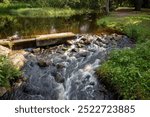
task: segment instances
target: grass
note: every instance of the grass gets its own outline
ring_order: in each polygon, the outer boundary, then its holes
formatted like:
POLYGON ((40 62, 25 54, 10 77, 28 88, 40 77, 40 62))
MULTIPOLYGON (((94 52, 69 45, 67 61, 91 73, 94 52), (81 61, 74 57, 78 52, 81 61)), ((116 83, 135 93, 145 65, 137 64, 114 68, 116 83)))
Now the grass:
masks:
POLYGON ((18 2, 16 3, 10 3, 8 4, 4 3, 0 3, 0 13, 6 12, 10 10, 10 9, 14 9, 25 8, 31 7, 30 4, 18 2))
POLYGON ((12 64, 7 57, 3 56, 0 56, 0 87, 10 87, 12 82, 14 81, 21 76, 21 72, 12 65, 12 64))
POLYGON ((150 51, 149 53, 150 47, 150 15, 146 13, 141 13, 139 12, 135 14, 129 14, 131 15, 126 14, 126 16, 118 16, 118 14, 112 14, 97 21, 97 23, 103 27, 106 27, 112 29, 118 30, 126 34, 130 37, 135 39, 137 43, 135 48, 127 48, 120 50, 116 50, 111 53, 109 57, 108 61, 104 62, 97 70, 97 73, 99 77, 106 85, 106 86, 110 86, 108 88, 112 89, 117 92, 118 96, 119 95, 120 99, 150 99, 150 51))
POLYGON ((104 63, 101 67, 98 68, 97 73, 103 82, 111 88, 113 87, 113 88, 119 95, 121 97, 124 99, 150 99, 150 55, 150 51, 149 53, 150 47, 150 41, 149 41, 145 43, 140 44, 142 45, 137 45, 137 47, 133 49, 127 48, 126 49, 113 51, 110 55, 110 57, 108 61, 104 63))
POLYGON ((23 8, 15 10, 13 9, 9 11, 10 13, 11 14, 22 17, 67 17, 72 16, 78 14, 78 15, 86 13, 89 13, 93 11, 91 10, 84 9, 76 10, 78 9, 65 8, 59 9, 61 8, 23 8))
POLYGON ((63 8, 56 8, 48 7, 36 8, 38 7, 32 8, 33 7, 29 4, 25 3, 14 3, 8 4, 0 3, 0 14, 4 15, 7 14, 15 16, 26 17, 67 17, 75 15, 85 14, 86 13, 90 13, 94 11, 90 9, 73 9, 69 7, 63 8))
POLYGON ((150 35, 150 15, 145 13, 136 13, 138 14, 134 14, 129 16, 122 17, 118 17, 114 14, 111 14, 111 15, 107 17, 107 16, 97 21, 97 24, 103 27, 105 27, 113 29, 118 30, 124 33, 130 37, 136 39, 136 40, 138 43, 147 41, 148 39, 149 41, 150 35))

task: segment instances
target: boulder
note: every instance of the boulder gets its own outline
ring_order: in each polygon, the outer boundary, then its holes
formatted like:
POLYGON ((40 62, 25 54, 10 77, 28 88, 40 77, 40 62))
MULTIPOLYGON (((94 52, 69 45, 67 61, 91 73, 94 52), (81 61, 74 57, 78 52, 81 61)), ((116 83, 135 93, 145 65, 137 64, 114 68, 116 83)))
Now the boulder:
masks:
POLYGON ((87 39, 87 38, 83 36, 81 39, 82 41, 86 41, 87 39))
POLYGON ((121 35, 115 35, 114 37, 114 41, 115 39, 117 41, 122 39, 124 37, 121 35))
POLYGON ((74 48, 70 51, 73 52, 78 52, 78 49, 76 48, 74 48))
POLYGON ((104 44, 108 44, 109 42, 106 36, 105 38, 99 37, 98 40, 104 44))
POLYGON ((73 40, 67 40, 66 43, 68 45, 72 45, 73 44, 73 40))
POLYGON ((80 40, 79 43, 84 44, 84 40, 80 40))
POLYGON ((64 83, 65 79, 63 78, 61 74, 57 73, 56 77, 55 78, 56 82, 60 83, 64 83))
POLYGON ((69 49, 66 47, 62 47, 63 52, 64 51, 67 51, 69 49))
POLYGON ((0 96, 3 96, 7 91, 8 90, 4 87, 0 87, 0 96))
POLYGON ((37 63, 39 66, 40 67, 48 67, 50 63, 49 63, 43 59, 39 59, 37 63))
POLYGON ((94 86, 95 85, 95 81, 94 83, 93 81, 88 84, 94 86))
POLYGON ((80 55, 82 57, 87 57, 88 56, 88 52, 81 52, 80 55))
POLYGON ((61 69, 65 67, 66 66, 62 63, 59 63, 56 65, 57 69, 61 69))
POLYGON ((5 47, 0 45, 0 55, 3 55, 8 56, 8 55, 11 51, 11 50, 5 47))
POLYGON ((62 54, 65 52, 62 50, 58 50, 57 53, 62 54))
POLYGON ((84 47, 84 45, 80 43, 77 43, 77 47, 80 48, 84 47))
POLYGON ((24 80, 25 82, 25 78, 21 79, 17 79, 19 80, 13 84, 14 89, 16 89, 22 85, 23 83, 24 80))
POLYGON ((91 40, 85 40, 84 44, 88 45, 91 44, 91 40))
POLYGON ((34 50, 33 48, 33 53, 37 53, 41 51, 41 49, 39 48, 35 48, 34 50))
POLYGON ((24 65, 26 62, 27 61, 25 57, 25 56, 29 53, 22 50, 20 51, 13 51, 9 56, 10 61, 14 64, 12 65, 14 65, 18 68, 16 69, 21 69, 24 65))

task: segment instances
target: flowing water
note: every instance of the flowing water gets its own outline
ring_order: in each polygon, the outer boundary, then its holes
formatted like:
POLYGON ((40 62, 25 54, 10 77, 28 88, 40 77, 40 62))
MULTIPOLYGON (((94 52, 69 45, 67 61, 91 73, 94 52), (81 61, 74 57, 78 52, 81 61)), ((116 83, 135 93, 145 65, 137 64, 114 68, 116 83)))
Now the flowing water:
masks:
POLYGON ((47 100, 95 100, 114 99, 114 93, 107 90, 107 89, 101 82, 98 78, 95 73, 96 68, 100 66, 103 61, 107 59, 107 55, 112 49, 117 48, 122 48, 128 46, 130 46, 131 42, 130 43, 129 38, 123 35, 99 35, 98 33, 100 28, 96 25, 97 15, 95 14, 88 14, 84 15, 79 15, 70 17, 62 18, 28 18, 8 16, 0 16, 0 38, 8 38, 17 32, 21 38, 27 38, 34 37, 35 35, 52 33, 61 32, 73 32, 77 34, 76 39, 67 44, 67 43, 51 47, 43 48, 36 48, 38 49, 28 48, 25 50, 29 52, 26 56, 27 62, 22 70, 24 74, 23 75, 27 80, 18 88, 4 94, 0 99, 9 99, 38 100, 36 99, 42 100, 46 99, 47 100))
POLYGON ((114 99, 113 92, 109 92, 105 86, 101 82, 98 78, 95 73, 96 68, 107 58, 107 54, 114 48, 122 48, 130 45, 130 41, 127 36, 119 35, 103 35, 99 36, 95 35, 83 34, 85 35, 77 35, 76 39, 72 41, 68 44, 64 44, 51 47, 49 47, 46 49, 41 48, 35 51, 34 49, 28 49, 25 51, 30 51, 26 57, 28 61, 22 70, 24 72, 24 76, 28 79, 22 86, 16 89, 11 92, 5 94, 1 99, 8 99, 39 100, 97 100, 114 99))

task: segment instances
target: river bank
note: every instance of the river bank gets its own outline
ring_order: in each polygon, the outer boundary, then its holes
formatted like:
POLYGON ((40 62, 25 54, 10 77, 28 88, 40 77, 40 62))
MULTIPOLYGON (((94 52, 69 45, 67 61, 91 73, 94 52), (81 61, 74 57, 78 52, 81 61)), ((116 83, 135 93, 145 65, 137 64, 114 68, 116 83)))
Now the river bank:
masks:
POLYGON ((44 6, 44 7, 31 5, 31 3, 26 3, 18 2, 16 3, 10 3, 8 4, 4 3, 0 3, 0 16, 3 15, 9 15, 21 17, 52 17, 50 18, 55 17, 70 17, 74 15, 79 15, 89 13, 87 14, 96 12, 95 10, 88 8, 89 9, 85 8, 77 8, 79 9, 72 8, 68 6, 69 7, 60 7, 44 6))
POLYGON ((64 8, 52 8, 46 7, 48 8, 44 7, 46 8, 28 8, 12 9, 6 9, 2 11, 4 12, 0 15, 4 14, 3 15, 7 14, 7 15, 9 14, 10 15, 22 17, 69 17, 75 15, 80 15, 88 13, 92 13, 95 11, 88 9, 80 9, 64 8))
POLYGON ((150 99, 150 70, 149 72, 150 66, 149 62, 150 60, 150 51, 149 53, 150 45, 150 15, 148 10, 140 11, 142 12, 136 12, 132 10, 134 9, 120 9, 115 12, 112 12, 110 15, 98 20, 97 23, 103 27, 105 27, 118 30, 127 35, 134 40, 135 44, 135 48, 126 49, 115 51, 111 53, 109 58, 106 62, 101 65, 97 71, 97 75, 98 74, 100 79, 106 84, 113 87, 112 89, 116 91, 119 95, 120 99, 150 99))

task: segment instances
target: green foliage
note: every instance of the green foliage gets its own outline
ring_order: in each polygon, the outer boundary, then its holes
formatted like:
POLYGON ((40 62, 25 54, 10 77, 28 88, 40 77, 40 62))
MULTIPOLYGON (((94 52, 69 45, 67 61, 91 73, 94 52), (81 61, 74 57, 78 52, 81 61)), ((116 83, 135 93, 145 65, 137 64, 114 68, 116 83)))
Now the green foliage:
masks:
POLYGON ((11 82, 12 81, 21 76, 21 72, 15 68, 14 67, 8 59, 8 58, 4 56, 0 56, 0 86, 9 87, 11 82))
POLYGON ((113 29, 118 30, 126 34, 130 37, 134 39, 139 43, 147 41, 150 37, 150 29, 149 31, 150 23, 150 16, 148 14, 142 13, 138 13, 140 14, 134 14, 131 16, 119 17, 114 14, 109 15, 111 16, 105 17, 103 18, 98 20, 97 23, 99 25, 104 27, 105 25, 105 27, 113 29))
POLYGON ((100 7, 100 6, 99 2, 103 0, 94 0, 94 3, 93 0, 33 0, 35 1, 31 0, 30 0, 30 4, 31 3, 33 7, 47 7, 62 8, 68 7, 75 8, 90 8, 94 9, 100 7))
MULTIPOLYGON (((91 0, 27 0, 29 1, 21 0, 5 0, 0 4, 6 5, 10 5, 11 7, 12 3, 14 5, 16 4, 18 6, 17 3, 18 4, 23 4, 27 5, 25 4, 31 5, 28 7, 35 7, 39 8, 44 7, 62 8, 70 7, 71 8, 78 8, 76 9, 81 8, 95 9, 99 9, 105 2, 104 1, 106 0, 93 0, 95 1, 91 0)), ((21 5, 20 8, 22 8, 21 5)), ((18 8, 19 8, 19 7, 16 7, 18 8)))
POLYGON ((113 51, 110 55, 110 57, 97 71, 97 73, 102 80, 111 90, 112 86, 114 90, 117 91, 120 96, 124 99, 150 99, 150 61, 150 51, 149 53, 150 47, 150 16, 146 13, 142 13, 141 12, 134 14, 130 15, 120 16, 118 16, 123 14, 118 14, 112 13, 111 15, 98 20, 97 23, 101 26, 106 27, 112 29, 118 30, 126 34, 130 37, 136 39, 137 43, 136 47, 131 49, 127 48, 122 50, 117 50, 113 51))
POLYGON ((150 41, 148 41, 136 47, 137 48, 131 49, 127 48, 122 50, 116 50, 111 53, 110 56, 109 60, 102 65, 97 71, 98 76, 99 75, 103 82, 104 82, 112 88, 113 87, 120 95, 124 99, 150 99, 150 61, 150 51, 149 53, 150 47, 150 41))
POLYGON ((12 14, 16 16, 25 17, 65 17, 72 16, 78 14, 78 15, 87 13, 91 13, 93 11, 91 10, 83 9, 77 10, 69 8, 62 8, 64 9, 58 8, 22 8, 24 9, 12 10, 11 9, 10 14, 12 14))
POLYGON ((15 9, 24 8, 31 7, 31 5, 26 3, 18 2, 16 3, 0 3, 0 12, 2 12, 7 11, 11 9, 15 9))
POLYGON ((0 19, 0 38, 3 38, 2 34, 5 34, 5 36, 12 35, 13 35, 13 31, 18 29, 19 27, 18 21, 15 17, 7 16, 9 15, 5 16, 1 16, 0 19))
MULTIPOLYGON (((20 1, 18 2, 14 2, 14 1, 8 4, 4 3, 0 3, 0 13, 3 14, 8 14, 17 16, 26 17, 51 17, 70 16, 78 14, 89 13, 93 12, 93 10, 91 10, 96 8, 94 6, 90 6, 89 2, 82 1, 82 2, 79 0, 38 0, 32 1, 34 0, 30 0, 27 2, 20 1)), ((99 10, 99 7, 98 8, 99 10)))

